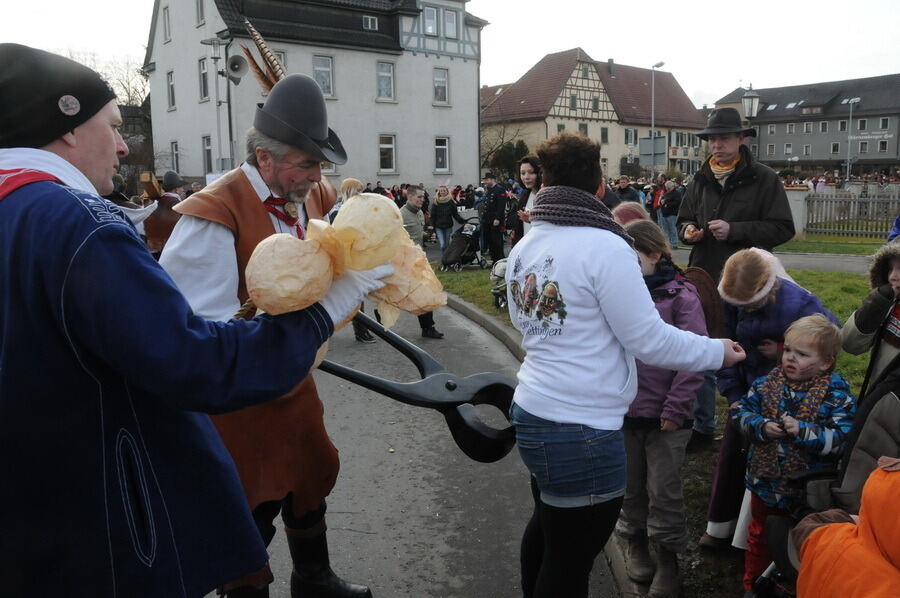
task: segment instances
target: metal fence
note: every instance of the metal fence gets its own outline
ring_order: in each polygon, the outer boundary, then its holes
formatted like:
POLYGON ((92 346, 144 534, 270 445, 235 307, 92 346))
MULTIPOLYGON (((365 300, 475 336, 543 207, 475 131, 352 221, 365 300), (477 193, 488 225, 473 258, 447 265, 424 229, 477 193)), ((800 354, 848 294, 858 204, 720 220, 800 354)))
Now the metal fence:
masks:
POLYGON ((834 235, 885 239, 895 219, 900 213, 900 197, 894 193, 880 193, 862 197, 848 193, 839 193, 832 194, 811 194, 806 197, 806 233, 818 233, 834 235))

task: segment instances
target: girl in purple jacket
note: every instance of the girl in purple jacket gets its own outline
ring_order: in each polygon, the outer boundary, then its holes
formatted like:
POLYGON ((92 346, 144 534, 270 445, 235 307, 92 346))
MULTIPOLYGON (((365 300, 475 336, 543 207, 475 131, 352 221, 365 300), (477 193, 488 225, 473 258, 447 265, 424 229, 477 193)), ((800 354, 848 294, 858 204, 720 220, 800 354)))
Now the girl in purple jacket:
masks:
MULTIPOLYGON (((627 458, 626 491, 616 532, 628 542, 627 574, 636 582, 651 585, 650 596, 676 595, 681 579, 677 556, 687 548, 687 535, 680 470, 691 434, 695 397, 703 382, 703 372, 674 371, 649 365, 637 360, 638 388, 636 397, 625 417, 623 427, 627 458), (656 562, 650 557, 649 540, 656 545, 656 562)), ((625 227, 634 240, 645 282, 662 319, 675 327, 707 336, 705 317, 698 294, 673 262, 670 247, 661 229, 650 220, 634 220, 625 227)))

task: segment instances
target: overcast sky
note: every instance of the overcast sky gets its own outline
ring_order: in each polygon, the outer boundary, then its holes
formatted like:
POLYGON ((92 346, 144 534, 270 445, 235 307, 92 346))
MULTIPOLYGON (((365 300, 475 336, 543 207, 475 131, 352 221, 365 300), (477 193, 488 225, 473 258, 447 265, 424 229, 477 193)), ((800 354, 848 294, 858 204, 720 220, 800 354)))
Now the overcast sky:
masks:
MULTIPOLYGON (((512 83, 546 54, 581 46, 593 59, 646 67, 664 60, 662 70, 672 72, 696 106, 710 104, 741 84, 762 88, 900 73, 900 9, 897 0, 820 1, 762 0, 740 2, 633 0, 616 2, 589 0, 470 0, 466 10, 490 22, 483 32, 482 84, 512 83)), ((0 41, 22 43, 58 52, 95 53, 100 60, 128 56, 138 63, 142 61, 149 30, 153 0, 32 0, 5 3, 0 26, 0 41)))

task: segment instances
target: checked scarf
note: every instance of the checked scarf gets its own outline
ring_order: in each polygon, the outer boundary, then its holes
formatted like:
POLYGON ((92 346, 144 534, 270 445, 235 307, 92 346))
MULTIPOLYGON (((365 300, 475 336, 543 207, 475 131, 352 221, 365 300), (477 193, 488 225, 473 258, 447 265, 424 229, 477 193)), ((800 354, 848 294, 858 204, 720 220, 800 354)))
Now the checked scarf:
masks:
MULTIPOLYGON (((790 392, 805 393, 795 411, 795 419, 808 423, 814 423, 821 404, 827 394, 832 373, 826 372, 806 381, 789 383, 780 367, 776 367, 767 376, 762 386, 761 399, 761 415, 768 420, 779 421, 783 413, 779 413, 779 404, 790 392)), ((759 478, 781 478, 792 472, 805 469, 807 465, 804 449, 788 437, 783 445, 779 440, 755 446, 748 464, 750 473, 759 478), (786 453, 783 457, 784 463, 779 465, 778 452, 779 445, 783 446, 786 453)))

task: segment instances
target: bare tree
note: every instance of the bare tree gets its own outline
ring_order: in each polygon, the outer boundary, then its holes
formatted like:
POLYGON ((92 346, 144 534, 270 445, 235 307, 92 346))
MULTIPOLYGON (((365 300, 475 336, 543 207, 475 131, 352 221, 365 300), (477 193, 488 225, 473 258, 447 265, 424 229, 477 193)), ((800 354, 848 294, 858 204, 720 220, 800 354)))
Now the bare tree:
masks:
POLYGON ((522 131, 521 127, 514 124, 502 123, 494 125, 482 125, 480 133, 481 167, 486 167, 491 163, 492 159, 497 152, 508 143, 513 143, 520 138, 522 131))
POLYGON ((126 57, 115 59, 100 59, 94 52, 76 52, 69 49, 68 57, 100 73, 112 87, 117 95, 117 101, 119 105, 132 106, 141 106, 149 92, 149 84, 147 76, 136 61, 130 57, 126 57))

